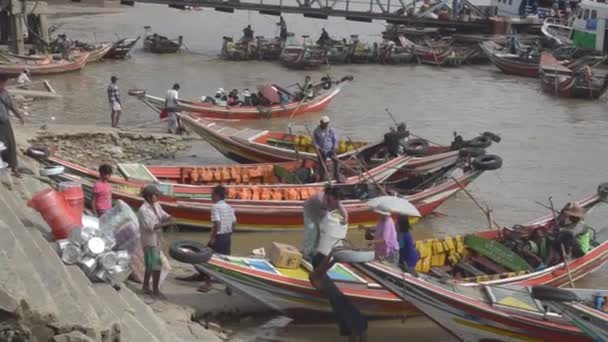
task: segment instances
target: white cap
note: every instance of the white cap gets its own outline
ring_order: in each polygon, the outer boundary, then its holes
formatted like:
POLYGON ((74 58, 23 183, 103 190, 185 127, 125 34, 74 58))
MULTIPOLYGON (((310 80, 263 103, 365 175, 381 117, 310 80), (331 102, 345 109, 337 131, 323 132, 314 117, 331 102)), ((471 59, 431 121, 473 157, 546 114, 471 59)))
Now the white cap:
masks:
POLYGON ((244 90, 242 93, 243 96, 247 97, 251 96, 249 91, 248 90, 244 90))
POLYGON ((208 96, 203 96, 205 95, 201 96, 200 100, 201 102, 205 102, 205 101, 207 97, 208 96))
POLYGON ((323 123, 328 123, 330 122, 330 118, 327 116, 323 116, 320 118, 320 122, 323 123))
POLYGON ((224 88, 219 88, 217 92, 222 94, 226 93, 225 92, 224 88))

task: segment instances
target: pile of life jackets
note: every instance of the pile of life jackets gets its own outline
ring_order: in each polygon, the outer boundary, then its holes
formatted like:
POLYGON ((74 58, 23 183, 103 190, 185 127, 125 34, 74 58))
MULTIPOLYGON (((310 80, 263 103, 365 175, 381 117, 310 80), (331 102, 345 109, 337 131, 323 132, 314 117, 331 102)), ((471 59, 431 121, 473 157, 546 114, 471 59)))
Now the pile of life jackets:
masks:
POLYGON ((268 200, 279 201, 284 200, 289 201, 306 200, 318 192, 324 189, 321 187, 292 187, 270 188, 262 188, 254 186, 249 187, 243 187, 241 188, 229 187, 227 196, 229 199, 252 200, 254 201, 259 200, 268 200))
MULTIPOLYGON (((294 138, 294 147, 299 151, 306 152, 315 153, 315 149, 312 145, 312 137, 305 135, 295 135, 294 138)), ((365 145, 365 143, 356 142, 352 143, 344 140, 339 140, 338 144, 337 153, 342 154, 348 152, 365 145)))
POLYGON ((215 167, 183 168, 181 171, 181 183, 194 185, 201 184, 217 183, 230 184, 274 184, 280 182, 274 173, 273 165, 240 166, 235 164, 235 166, 221 167, 219 168, 215 167))

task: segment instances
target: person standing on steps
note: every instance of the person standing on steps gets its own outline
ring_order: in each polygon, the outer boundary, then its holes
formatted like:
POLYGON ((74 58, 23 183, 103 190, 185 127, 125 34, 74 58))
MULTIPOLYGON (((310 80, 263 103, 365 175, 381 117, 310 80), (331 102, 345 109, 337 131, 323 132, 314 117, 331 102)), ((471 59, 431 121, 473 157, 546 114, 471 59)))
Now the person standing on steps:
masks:
POLYGON ((119 88, 117 82, 118 78, 115 76, 111 76, 111 82, 107 89, 108 98, 111 110, 111 124, 113 128, 118 128, 120 118, 122 111, 119 88))
POLYGON ((18 170, 17 149, 14 134, 10 120, 10 111, 12 111, 23 126, 24 122, 22 113, 13 105, 10 95, 5 87, 8 77, 4 75, 0 75, 0 142, 4 143, 6 149, 0 153, 2 153, 2 158, 8 165, 11 169, 14 176, 20 178, 22 177, 18 170))
POLYGON ((161 193, 156 186, 151 184, 144 187, 142 191, 142 195, 144 202, 139 209, 138 216, 140 227, 141 242, 144 253, 144 259, 145 269, 143 287, 142 289, 144 293, 162 298, 165 296, 159 291, 160 276, 162 267, 161 250, 161 245, 162 229, 174 224, 173 218, 163 210, 158 201, 161 193), (152 290, 150 290, 150 278, 152 278, 153 286, 152 290))
POLYGON ((96 217, 100 217, 106 212, 112 208, 112 189, 108 181, 111 177, 113 172, 112 166, 107 164, 102 164, 99 168, 99 180, 94 184, 92 196, 91 201, 91 208, 93 212, 96 217))

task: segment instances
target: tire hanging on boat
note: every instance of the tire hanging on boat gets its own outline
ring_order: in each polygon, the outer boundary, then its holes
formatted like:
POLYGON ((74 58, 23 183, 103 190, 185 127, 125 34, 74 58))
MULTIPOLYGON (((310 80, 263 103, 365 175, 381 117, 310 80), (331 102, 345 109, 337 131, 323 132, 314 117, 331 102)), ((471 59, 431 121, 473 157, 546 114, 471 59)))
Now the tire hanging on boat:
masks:
POLYGON ((476 157, 471 164, 476 168, 480 170, 494 170, 498 169, 502 167, 502 158, 496 155, 484 155, 476 157))
POLYGON ((413 139, 406 141, 403 145, 404 149, 404 153, 409 155, 416 156, 424 156, 428 154, 429 150, 429 144, 427 140, 421 139, 413 139))
POLYGON ((209 247, 195 241, 178 241, 173 243, 170 247, 169 251, 169 255, 174 259, 181 262, 186 263, 193 264, 204 263, 210 260, 213 254, 213 250, 209 247))
POLYGON ((481 135, 466 142, 466 147, 482 148, 486 148, 490 146, 492 143, 492 141, 490 137, 483 135, 481 135))

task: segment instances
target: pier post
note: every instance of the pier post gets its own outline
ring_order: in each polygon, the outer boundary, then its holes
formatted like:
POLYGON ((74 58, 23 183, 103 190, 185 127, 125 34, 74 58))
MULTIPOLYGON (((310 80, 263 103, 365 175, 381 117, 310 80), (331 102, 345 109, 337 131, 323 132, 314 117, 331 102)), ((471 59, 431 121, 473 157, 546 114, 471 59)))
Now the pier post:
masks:
POLYGON ((24 19, 25 12, 24 8, 26 5, 25 1, 21 2, 17 0, 11 0, 10 26, 11 36, 11 49, 14 53, 19 54, 25 54, 24 35, 23 28, 25 25, 24 19))

